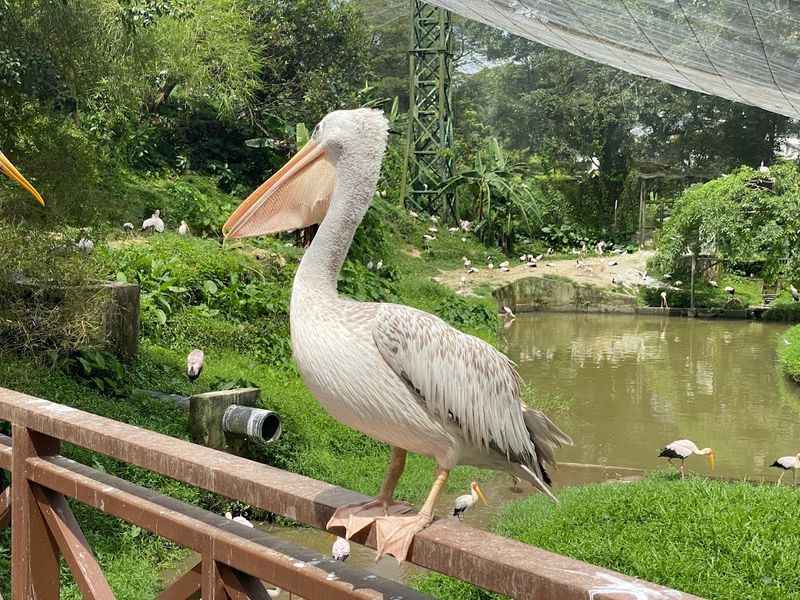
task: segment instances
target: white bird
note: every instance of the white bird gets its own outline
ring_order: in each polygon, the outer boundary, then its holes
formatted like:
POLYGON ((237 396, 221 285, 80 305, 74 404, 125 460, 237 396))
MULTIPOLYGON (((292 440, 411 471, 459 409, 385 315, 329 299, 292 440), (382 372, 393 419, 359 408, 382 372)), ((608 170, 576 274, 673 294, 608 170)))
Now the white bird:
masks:
POLYGON ((128 232, 132 232, 134 230, 134 226, 133 223, 127 222, 125 223, 124 223, 122 227, 124 231, 128 232))
POLYGON ((601 240, 596 245, 596 252, 597 254, 602 256, 604 254, 605 246, 606 248, 606 244, 605 242, 601 240))
POLYGON ((504 261, 498 264, 500 265, 497 265, 501 268, 506 267, 506 269, 510 265, 509 261, 504 261))
POLYGON ((94 243, 92 240, 85 237, 81 237, 81 238, 76 244, 76 248, 83 253, 88 254, 92 252, 94 248, 94 243))
POLYGON ((519 258, 520 262, 527 262, 527 255, 521 255, 519 258))
POLYGON ((367 262, 366 266, 369 271, 373 270, 374 265, 372 260, 371 260, 367 262))
POLYGON ((674 285, 677 287, 679 287, 683 285, 683 282, 680 280, 678 280, 674 282, 674 285))
POLYGON ((714 280, 710 280, 709 283, 712 287, 717 288, 718 288, 718 283, 714 280))
POLYGON ((350 543, 345 539, 341 537, 337 537, 332 546, 331 555, 334 559, 334 560, 344 562, 349 558, 351 551, 350 543))
POLYGON ((430 217, 430 221, 434 223, 438 223, 439 219, 438 216, 432 215, 430 217))
POLYGON ((226 519, 231 520, 245 526, 249 528, 254 528, 254 526, 249 520, 239 514, 234 518, 231 512, 226 512, 225 515, 226 519))
POLYGON ((471 222, 466 220, 461 220, 459 224, 462 231, 467 232, 470 230, 471 226, 471 222))
POLYGON ((142 225, 141 231, 163 233, 165 230, 165 226, 164 222, 160 217, 160 210, 156 210, 151 217, 145 220, 142 225))
POLYGON ((764 162, 762 161, 759 168, 759 172, 763 174, 768 174, 771 172, 770 171, 769 167, 765 166, 764 162))
POLYGON ((725 292, 731 295, 735 295, 735 288, 731 286, 726 286, 724 289, 725 292))
POLYGON ((667 457, 670 463, 674 459, 681 459, 681 464, 679 470, 682 480, 685 476, 684 469, 684 464, 686 459, 693 454, 698 455, 707 455, 709 460, 710 470, 714 472, 716 456, 714 451, 710 448, 699 449, 695 443, 687 439, 683 439, 672 442, 664 447, 660 452, 659 457, 667 457))
POLYGON ((323 407, 337 420, 392 447, 392 459, 378 498, 363 505, 340 507, 328 523, 328 528, 344 528, 347 539, 374 523, 379 555, 390 554, 405 560, 415 534, 432 523, 434 507, 452 469, 461 464, 508 471, 528 481, 552 499, 546 467, 555 465, 554 450, 572 440, 541 412, 525 407, 520 398, 520 379, 511 361, 488 343, 462 333, 435 316, 403 305, 360 302, 337 295, 337 280, 357 228, 371 204, 387 144, 388 122, 379 110, 359 109, 331 113, 320 123, 308 144, 282 169, 256 191, 232 215, 223 228, 226 238, 251 237, 304 227, 321 220, 320 230, 304 255, 295 277, 290 305, 290 325, 293 356, 303 380, 323 407), (409 514, 408 507, 392 500, 408 451, 433 458, 438 466, 437 476, 419 514, 409 514), (374 516, 376 507, 386 516, 374 516))
POLYGON ((494 264, 492 262, 488 262, 487 267, 487 268, 491 270, 494 269, 494 264))
POLYGON ((189 229, 188 224, 184 221, 186 220, 182 220, 180 226, 179 226, 177 231, 179 235, 183 236, 187 236, 188 235, 190 230, 189 229))
POLYGON ((665 308, 668 309, 669 307, 667 299, 667 295, 666 291, 662 291, 660 294, 661 302, 661 308, 665 308))
POLYGON ((503 308, 503 312, 504 316, 513 319, 515 318, 515 315, 511 308, 504 304, 503 308))
POLYGON ((476 268, 471 266, 468 269, 468 274, 473 274, 478 272, 480 271, 476 268))
POLYGON ((472 261, 465 257, 463 257, 463 264, 466 269, 469 269, 471 266, 472 268, 472 261))
POLYGON ((790 293, 792 297, 794 302, 800 302, 800 293, 796 287, 792 284, 790 284, 790 293))
POLYGON ((383 268, 383 264, 382 260, 380 260, 376 263, 375 267, 377 271, 379 271, 383 268))
POLYGON ((613 267, 618 265, 619 264, 618 261, 614 260, 615 261, 610 261, 608 262, 608 266, 613 267))
POLYGON ((430 227, 429 226, 428 231, 431 233, 436 233, 438 232, 438 228, 434 226, 430 227))
POLYGON ((502 272, 510 272, 511 269, 508 267, 502 266, 498 269, 502 272))
POLYGON ((459 496, 455 501, 452 516, 456 517, 461 521, 463 518, 463 514, 477 503, 480 498, 483 503, 489 505, 482 491, 477 482, 472 481, 470 487, 470 493, 468 494, 459 496))
POLYGON ((544 257, 544 255, 540 254, 533 259, 533 260, 537 262, 542 260, 544 257))
POLYGON ((37 200, 37 202, 43 206, 45 205, 44 199, 32 184, 22 175, 5 155, 0 151, 0 172, 4 173, 9 178, 17 183, 37 200))
POLYGON ((460 230, 459 229, 458 227, 450 227, 449 229, 448 227, 448 232, 452 234, 452 233, 456 233, 460 230))
POLYGON ((417 218, 419 217, 418 213, 412 210, 409 210, 409 215, 413 218, 417 218))
POLYGON ((529 268, 533 268, 537 267, 537 262, 533 261, 529 262, 528 261, 527 265, 529 268))
POLYGON ((426 242, 428 242, 436 240, 436 237, 424 233, 423 238, 426 242))
POLYGON ((187 357, 187 375, 190 381, 193 382, 199 378, 204 368, 204 352, 199 349, 194 349, 187 357))
POLYGON ((788 470, 792 470, 793 474, 793 485, 796 485, 796 473, 799 468, 800 470, 800 454, 797 455, 780 457, 769 466, 772 467, 783 469, 783 474, 782 472, 776 484, 780 485, 783 477, 788 470))

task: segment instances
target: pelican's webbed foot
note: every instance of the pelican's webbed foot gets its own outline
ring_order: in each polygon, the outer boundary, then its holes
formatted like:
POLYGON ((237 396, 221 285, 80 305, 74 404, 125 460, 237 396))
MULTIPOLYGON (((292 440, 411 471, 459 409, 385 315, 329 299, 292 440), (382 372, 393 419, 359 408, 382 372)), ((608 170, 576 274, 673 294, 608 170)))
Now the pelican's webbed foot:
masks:
POLYGON ((406 560, 415 535, 429 526, 434 516, 421 513, 417 515, 380 517, 376 520, 377 540, 377 552, 376 561, 384 555, 391 555, 401 561, 406 560))
POLYGON ((406 514, 414 509, 406 503, 383 500, 379 498, 363 504, 351 505, 340 507, 329 520, 326 526, 328 530, 336 527, 345 529, 345 538, 349 539, 375 522, 378 518, 406 514))

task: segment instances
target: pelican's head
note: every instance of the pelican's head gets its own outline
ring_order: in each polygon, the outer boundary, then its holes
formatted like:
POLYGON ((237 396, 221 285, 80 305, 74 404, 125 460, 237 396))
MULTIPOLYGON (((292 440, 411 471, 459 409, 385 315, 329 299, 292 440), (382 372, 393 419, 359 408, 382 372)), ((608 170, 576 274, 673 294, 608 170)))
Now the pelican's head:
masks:
POLYGON ((471 490, 478 495, 478 496, 485 505, 488 505, 486 498, 477 482, 473 481, 471 483, 471 490))
POLYGON ((223 227, 224 238, 245 238, 298 229, 321 223, 330 205, 338 170, 342 170, 342 179, 349 192, 343 200, 364 205, 356 207, 365 211, 371 201, 388 139, 388 121, 381 111, 372 108, 330 112, 316 127, 308 143, 282 168, 248 197, 231 216, 223 227))
POLYGON ((0 151, 0 171, 16 182, 27 191, 43 206, 45 204, 41 195, 15 167, 5 155, 0 151))

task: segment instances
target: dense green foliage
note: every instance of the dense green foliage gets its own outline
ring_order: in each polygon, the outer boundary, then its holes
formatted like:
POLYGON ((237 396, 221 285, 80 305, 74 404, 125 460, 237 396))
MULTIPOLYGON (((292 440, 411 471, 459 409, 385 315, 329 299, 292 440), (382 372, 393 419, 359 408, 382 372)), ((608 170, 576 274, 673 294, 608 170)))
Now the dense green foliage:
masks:
POLYGON ((768 176, 746 167, 702 185, 693 186, 684 192, 676 202, 672 217, 659 236, 658 252, 655 267, 663 272, 674 271, 680 268, 680 257, 690 252, 721 257, 731 269, 743 268, 773 281, 782 277, 793 280, 800 277, 800 171, 796 165, 785 163, 771 167, 768 176))
MULTIPOLYGON (((542 548, 675 588, 712 600, 746 597, 753 600, 800 599, 800 581, 794 549, 800 541, 800 526, 796 520, 785 518, 785 507, 797 502, 798 491, 785 487, 766 486, 691 478, 683 482, 671 475, 653 475, 641 482, 615 485, 601 484, 569 488, 559 494, 560 505, 554 506, 537 495, 510 505, 501 516, 495 529, 499 533, 542 548)), ((420 583, 421 589, 442 598, 457 600, 489 599, 497 596, 440 576, 431 576, 420 583)), ((614 584, 609 580, 609 593, 614 584)))

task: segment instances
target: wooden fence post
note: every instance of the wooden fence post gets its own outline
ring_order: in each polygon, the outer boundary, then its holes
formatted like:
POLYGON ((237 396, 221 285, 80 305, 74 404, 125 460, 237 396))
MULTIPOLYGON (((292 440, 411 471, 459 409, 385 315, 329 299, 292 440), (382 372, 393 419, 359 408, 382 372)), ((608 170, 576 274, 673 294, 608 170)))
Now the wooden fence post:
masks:
POLYGON ((26 475, 26 460, 31 457, 56 455, 59 450, 59 441, 14 423, 12 430, 12 490, 11 494, 12 512, 12 600, 59 600, 59 551, 40 511, 30 483, 26 475))

